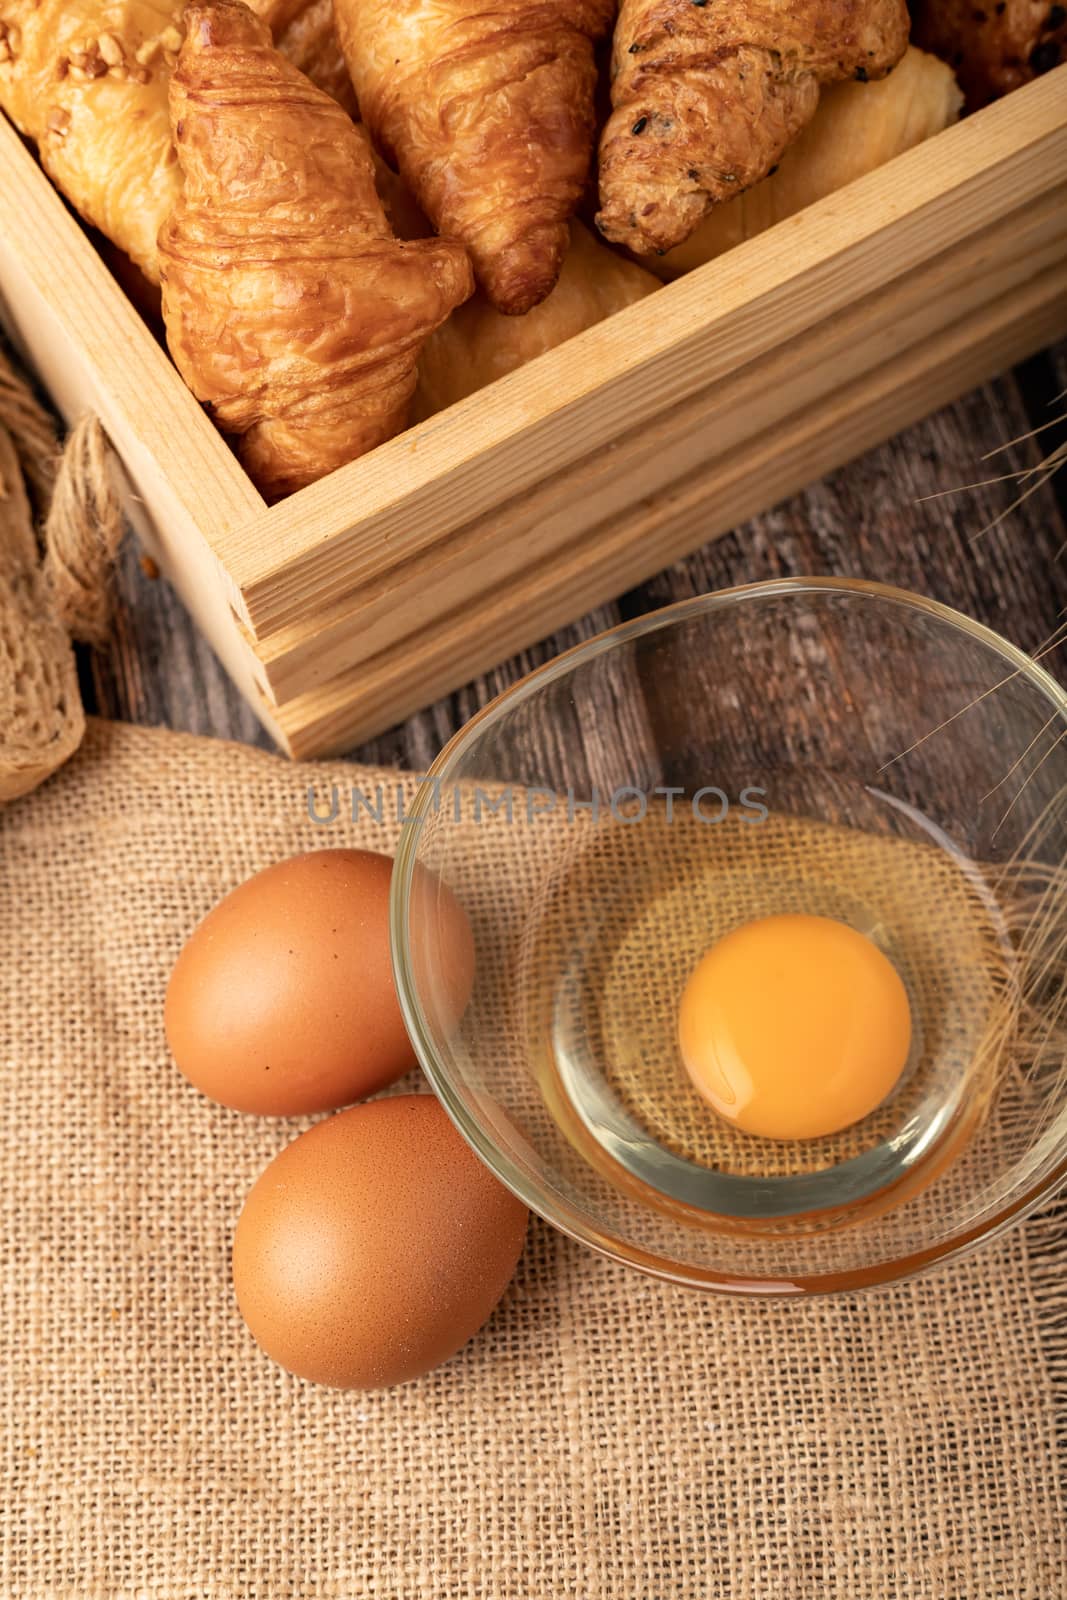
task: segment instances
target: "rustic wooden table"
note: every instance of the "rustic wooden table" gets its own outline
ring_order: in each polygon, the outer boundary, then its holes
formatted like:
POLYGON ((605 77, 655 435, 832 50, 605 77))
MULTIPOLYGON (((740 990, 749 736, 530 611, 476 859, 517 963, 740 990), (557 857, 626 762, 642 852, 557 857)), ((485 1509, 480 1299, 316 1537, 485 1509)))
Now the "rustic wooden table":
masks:
MULTIPOLYGON (((1067 422, 1053 420, 1067 411, 1067 351, 1065 344, 988 385, 642 585, 351 753, 358 758, 424 770, 445 741, 479 707, 522 674, 584 637, 680 598, 720 587, 777 576, 831 574, 868 577, 925 593, 987 623, 1029 651, 1037 651, 1067 615, 1067 471, 1038 491, 995 530, 975 536, 1010 503, 1017 489, 1009 482, 953 493, 973 481, 1029 467, 1067 437, 1067 422), (982 457, 1038 427, 1045 431, 986 462, 982 457)), ((270 746, 269 741, 165 581, 146 578, 131 540, 118 573, 115 629, 109 649, 83 661, 83 687, 89 707, 105 715, 270 746)), ((1067 669, 1067 647, 1047 660, 1060 677, 1067 669)))

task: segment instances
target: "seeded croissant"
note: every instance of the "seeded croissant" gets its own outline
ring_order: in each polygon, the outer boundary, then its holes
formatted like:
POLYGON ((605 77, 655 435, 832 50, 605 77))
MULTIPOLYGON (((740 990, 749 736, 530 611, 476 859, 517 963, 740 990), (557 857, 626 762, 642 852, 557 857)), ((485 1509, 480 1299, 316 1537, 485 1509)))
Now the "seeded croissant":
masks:
POLYGON ((850 78, 881 78, 901 58, 907 46, 909 21, 904 0, 622 0, 613 43, 612 114, 601 137, 599 229, 607 238, 640 253, 663 252, 685 240, 712 206, 735 196, 765 176, 814 114, 822 85, 850 78))
MULTIPOLYGON (((158 282, 157 235, 178 194, 181 180, 171 135, 167 99, 168 78, 181 45, 184 0, 0 0, 0 104, 23 133, 37 144, 43 168, 80 214, 131 258, 150 282, 158 282)), ((355 106, 324 0, 256 0, 253 7, 279 28, 283 45, 321 74, 325 85, 355 106)))
POLYGON ((204 0, 186 9, 186 39, 170 82, 171 116, 186 185, 159 238, 164 317, 170 350, 185 380, 224 430, 239 436, 240 459, 269 500, 295 490, 395 434, 406 425, 420 347, 428 335, 474 288, 469 262, 461 245, 440 239, 399 242, 392 234, 377 195, 368 144, 346 113, 273 48, 268 28, 239 0, 204 0))
POLYGON ((844 81, 823 92, 815 117, 784 155, 776 172, 730 202, 714 208, 682 245, 648 262, 654 274, 665 279, 673 279, 731 249, 877 168, 957 121, 964 101, 951 68, 934 56, 911 46, 893 72, 883 81, 868 85, 844 81))
POLYGON ((469 249, 479 281, 498 311, 520 315, 545 297, 557 279, 568 242, 567 223, 584 187, 593 144, 596 73, 592 41, 608 29, 615 0, 499 0, 490 8, 476 0, 335 0, 337 28, 365 121, 439 232, 461 239, 469 249))
POLYGON ((964 93, 968 109, 973 110, 1051 70, 1067 59, 1067 6, 1057 0, 1001 0, 996 3, 975 4, 973 0, 911 0, 915 42, 952 64, 964 93))

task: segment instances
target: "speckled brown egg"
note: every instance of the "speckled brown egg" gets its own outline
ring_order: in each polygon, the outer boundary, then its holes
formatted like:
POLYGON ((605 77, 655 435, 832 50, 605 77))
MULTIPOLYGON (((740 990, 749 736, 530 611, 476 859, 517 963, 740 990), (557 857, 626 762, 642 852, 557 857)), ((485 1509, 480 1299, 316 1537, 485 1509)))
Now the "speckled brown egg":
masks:
MULTIPOLYGON (((232 891, 199 923, 179 955, 167 988, 165 1018, 166 1037, 178 1066, 191 1083, 214 1100, 237 1110, 282 1116, 334 1109, 386 1087, 416 1064, 402 1019, 390 961, 388 910, 392 860, 387 856, 349 848, 314 851, 269 866, 232 891)), ((474 965, 473 942, 467 916, 449 891, 434 878, 432 938, 436 941, 457 1018, 469 997, 474 965)))
POLYGON ((249 1194, 238 1223, 233 1248, 233 1276, 239 1308, 252 1334, 267 1354, 299 1377, 341 1388, 378 1388, 413 1380, 451 1357, 485 1322, 506 1288, 520 1255, 527 1222, 527 1209, 490 1173, 461 1138, 435 1097, 404 1095, 357 1106, 319 1123, 283 1150, 264 1171, 249 1194))

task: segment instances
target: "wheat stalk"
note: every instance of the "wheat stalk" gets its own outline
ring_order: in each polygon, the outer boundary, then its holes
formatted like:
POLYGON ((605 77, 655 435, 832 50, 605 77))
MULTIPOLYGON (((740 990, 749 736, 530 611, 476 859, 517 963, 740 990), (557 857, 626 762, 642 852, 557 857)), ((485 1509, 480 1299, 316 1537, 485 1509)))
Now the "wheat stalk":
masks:
MULTIPOLYGON (((1067 462, 1067 439, 1064 439, 1033 465, 921 497, 917 500, 918 504, 1007 482, 1026 484, 1025 489, 1001 512, 971 537, 972 544, 1001 525, 1033 495, 1045 486, 1067 462)), ((987 461, 1052 429, 1067 425, 1067 410, 1043 423, 997 446, 979 459, 987 461)), ((1053 399, 1052 405, 1067 397, 1067 389, 1053 399)))
MULTIPOLYGON (((1006 864, 983 871, 1001 913, 1011 949, 988 952, 1002 976, 986 1033, 971 1070, 987 1112, 1001 1097, 1001 1091, 1010 1078, 1017 1092, 1016 1114, 1026 1126, 1003 1126, 1004 1134, 1022 1133, 1027 1165, 1033 1175, 1061 1143, 1067 1084, 1067 855, 1063 842, 1067 824, 1067 786, 1060 787, 1021 839, 1006 864)), ((1063 440, 1034 464, 924 498, 928 500, 1008 482, 1023 486, 1011 503, 973 536, 971 543, 999 527, 1067 464, 1067 440, 1063 440)), ((1024 775, 991 836, 994 841, 1037 776, 1067 740, 1067 730, 1057 728, 1059 714, 1054 712, 983 798, 987 800, 1023 769, 1024 775), (1055 734, 1045 749, 1041 748, 1050 733, 1055 734)), ((1008 674, 884 764, 881 771, 907 756, 1020 676, 1018 669, 1008 674)), ((1067 411, 989 451, 982 459, 986 462, 1067 422, 1067 411)), ((1060 622, 1032 657, 1039 662, 1067 643, 1067 620, 1060 622)))

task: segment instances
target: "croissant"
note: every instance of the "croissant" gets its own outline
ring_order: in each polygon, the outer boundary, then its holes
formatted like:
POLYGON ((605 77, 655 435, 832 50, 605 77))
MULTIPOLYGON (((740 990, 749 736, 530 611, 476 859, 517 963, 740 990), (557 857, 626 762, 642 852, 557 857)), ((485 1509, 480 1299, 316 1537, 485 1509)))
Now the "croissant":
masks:
POLYGON ((595 68, 593 42, 609 25, 615 0, 499 0, 490 8, 476 0, 334 0, 338 31, 363 115, 373 135, 439 231, 466 243, 480 284, 498 311, 522 314, 546 296, 557 279, 568 242, 567 222, 585 185, 594 135, 595 68))
POLYGON ((777 171, 732 201, 715 207, 683 244, 649 263, 655 275, 670 280, 712 259, 864 175, 956 122, 964 101, 950 66, 911 45, 896 69, 883 81, 865 86, 852 82, 842 82, 825 89, 813 120, 783 156, 777 171))
POLYGON ((0 103, 23 133, 36 142, 43 167, 59 189, 66 194, 84 218, 124 250, 151 281, 157 281, 156 240, 159 225, 177 197, 181 181, 166 113, 166 80, 182 39, 175 20, 182 7, 171 0, 7 0, 0 28, 0 103))
POLYGON ((185 380, 225 430, 239 436, 240 459, 268 500, 287 494, 387 439, 405 425, 415 383, 418 354, 424 339, 474 287, 464 248, 446 240, 396 241, 378 199, 367 143, 345 112, 273 48, 268 28, 239 0, 200 0, 186 10, 186 37, 170 85, 171 115, 186 185, 159 238, 164 317, 170 350, 185 380))
POLYGON ((974 110, 1067 61, 1067 7, 1054 0, 1006 0, 1002 3, 979 5, 972 0, 914 0, 911 6, 915 42, 951 63, 965 94, 968 110, 974 110))
POLYGON ((277 48, 314 83, 328 93, 354 116, 358 115, 356 97, 334 26, 332 0, 248 0, 251 9, 267 23, 277 48))
MULTIPOLYGON (((178 196, 181 181, 168 116, 167 85, 183 36, 181 22, 184 0, 5 0, 0 28, 0 104, 24 135, 36 142, 44 169, 80 214, 130 257, 150 282, 158 283, 157 234, 178 196)), ((319 15, 319 68, 327 72, 328 43, 323 42, 322 0, 289 0, 281 27, 302 50, 308 44, 298 30, 302 16, 319 15)), ((340 53, 332 29, 334 60, 330 81, 339 74, 340 53)), ((279 0, 259 0, 254 9, 280 11, 279 0)), ((354 97, 346 81, 345 96, 354 106, 354 97)))
POLYGON ((522 317, 504 317, 478 293, 431 335, 421 354, 415 412, 421 419, 440 411, 661 287, 659 280, 636 263, 625 260, 602 245, 577 220, 571 220, 571 243, 558 281, 546 299, 522 317))
POLYGON ((849 78, 864 80, 884 76, 907 48, 909 21, 904 0, 622 0, 613 46, 612 112, 600 142, 600 230, 606 237, 642 254, 665 251, 685 240, 713 205, 732 198, 765 176, 815 113, 821 85, 849 78))

